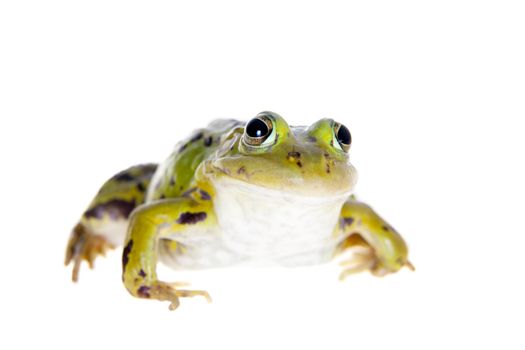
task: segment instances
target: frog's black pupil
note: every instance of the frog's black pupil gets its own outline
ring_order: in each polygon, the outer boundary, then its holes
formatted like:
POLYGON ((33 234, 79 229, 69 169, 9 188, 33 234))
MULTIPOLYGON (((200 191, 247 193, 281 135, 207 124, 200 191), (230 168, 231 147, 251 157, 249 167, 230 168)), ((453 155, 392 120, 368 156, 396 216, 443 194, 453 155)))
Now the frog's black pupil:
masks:
POLYGON ((349 145, 350 145, 351 141, 351 135, 348 129, 348 128, 343 125, 341 125, 338 131, 337 136, 338 141, 342 144, 349 145))
POLYGON ((256 118, 254 119, 253 119, 248 123, 246 127, 246 131, 247 135, 254 138, 263 137, 267 135, 268 131, 268 127, 265 122, 257 118, 256 118))

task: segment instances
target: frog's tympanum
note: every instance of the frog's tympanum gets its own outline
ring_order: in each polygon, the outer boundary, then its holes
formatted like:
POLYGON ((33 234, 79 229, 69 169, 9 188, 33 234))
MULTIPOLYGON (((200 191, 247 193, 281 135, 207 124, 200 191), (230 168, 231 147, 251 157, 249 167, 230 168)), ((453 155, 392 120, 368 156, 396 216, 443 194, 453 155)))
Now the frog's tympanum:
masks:
POLYGON ((407 258, 407 246, 395 229, 365 204, 356 200, 352 194, 357 176, 355 168, 350 164, 348 154, 351 143, 351 134, 347 127, 330 119, 322 119, 308 127, 291 127, 280 115, 264 111, 246 123, 234 120, 218 120, 199 130, 178 145, 171 155, 160 165, 150 164, 134 166, 115 175, 104 184, 73 230, 67 247, 66 264, 73 263, 73 280, 77 282, 82 259, 92 266, 95 258, 111 248, 122 245, 122 279, 127 290, 135 297, 169 301, 171 310, 177 308, 180 297, 203 296, 210 300, 206 291, 182 289, 181 284, 164 282, 158 279, 156 269, 158 260, 176 269, 197 269, 223 267, 242 264, 293 266, 325 263, 339 255, 343 256, 341 279, 352 273, 368 270, 377 277, 396 272, 404 266, 413 269, 407 258))

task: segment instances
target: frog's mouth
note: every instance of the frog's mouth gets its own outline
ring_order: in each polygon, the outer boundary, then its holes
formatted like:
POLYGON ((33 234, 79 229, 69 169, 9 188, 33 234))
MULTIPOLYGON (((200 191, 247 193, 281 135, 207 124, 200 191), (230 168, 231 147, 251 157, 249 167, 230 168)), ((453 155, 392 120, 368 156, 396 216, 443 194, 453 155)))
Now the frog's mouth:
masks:
POLYGON ((316 176, 316 174, 299 174, 278 168, 270 168, 266 171, 259 169, 250 169, 243 166, 232 169, 219 162, 211 162, 208 166, 204 173, 207 178, 213 183, 215 187, 225 184, 229 188, 238 187, 244 191, 256 193, 263 193, 271 197, 279 197, 284 194, 297 195, 307 198, 311 198, 317 201, 324 199, 332 200, 342 197, 347 197, 351 195, 357 179, 357 171, 351 164, 345 164, 344 171, 334 171, 328 176, 316 176))
POLYGON ((282 200, 299 201, 305 205, 321 205, 347 199, 352 194, 352 190, 334 192, 336 193, 326 192, 298 191, 292 188, 274 188, 265 186, 260 184, 256 184, 244 181, 234 177, 224 176, 213 179, 212 183, 217 192, 223 191, 226 192, 235 192, 244 197, 256 196, 260 199, 275 200, 282 200))
POLYGON ((237 172, 233 174, 227 169, 218 167, 214 167, 214 171, 209 178, 215 188, 237 188, 241 191, 247 194, 254 193, 271 198, 281 198, 284 196, 301 196, 305 201, 312 200, 317 202, 332 201, 342 198, 348 198, 352 193, 355 185, 356 173, 349 177, 352 181, 344 181, 297 177, 256 177, 255 174, 245 174, 237 172))

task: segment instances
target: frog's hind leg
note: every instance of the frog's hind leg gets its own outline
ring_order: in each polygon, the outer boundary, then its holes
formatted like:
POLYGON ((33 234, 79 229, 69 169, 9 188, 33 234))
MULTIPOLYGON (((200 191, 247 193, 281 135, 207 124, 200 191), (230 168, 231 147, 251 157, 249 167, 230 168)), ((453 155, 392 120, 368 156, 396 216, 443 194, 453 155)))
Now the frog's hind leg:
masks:
POLYGON ((125 237, 130 213, 145 200, 146 191, 157 167, 154 163, 135 166, 120 172, 105 182, 77 224, 73 229, 66 250, 65 265, 73 264, 72 280, 77 282, 81 263, 85 259, 92 269, 95 258, 99 255, 104 255, 107 250, 123 244, 125 237))

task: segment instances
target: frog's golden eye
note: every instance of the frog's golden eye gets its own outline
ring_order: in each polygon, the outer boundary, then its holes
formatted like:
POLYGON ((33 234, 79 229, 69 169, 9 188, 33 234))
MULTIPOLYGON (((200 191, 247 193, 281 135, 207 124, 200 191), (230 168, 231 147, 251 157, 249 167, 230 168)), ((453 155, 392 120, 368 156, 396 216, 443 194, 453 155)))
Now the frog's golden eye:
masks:
POLYGON ((351 136, 350 132, 347 127, 342 124, 338 123, 335 123, 333 129, 333 138, 334 138, 336 142, 333 142, 334 146, 339 149, 345 152, 348 152, 350 148, 351 142, 351 136))
POLYGON ((259 115, 248 122, 246 125, 244 134, 243 139, 246 144, 250 146, 262 146, 271 144, 275 139, 275 132, 273 126, 273 121, 268 116, 264 115, 259 115))

